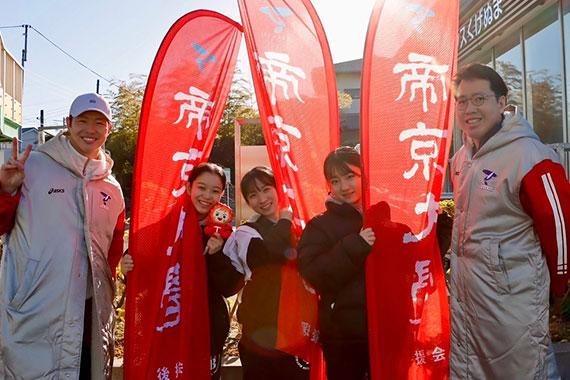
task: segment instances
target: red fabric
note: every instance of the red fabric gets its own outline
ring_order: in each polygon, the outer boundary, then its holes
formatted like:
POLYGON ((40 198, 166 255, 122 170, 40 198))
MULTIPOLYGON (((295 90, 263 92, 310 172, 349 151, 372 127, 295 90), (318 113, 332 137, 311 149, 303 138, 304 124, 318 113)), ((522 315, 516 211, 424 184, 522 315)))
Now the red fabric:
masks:
POLYGON ((309 362, 311 371, 310 375, 311 379, 324 379, 326 372, 325 363, 318 345, 318 329, 314 328, 318 325, 318 301, 315 290, 299 275, 297 260, 291 260, 282 268, 281 277, 282 282, 278 318, 278 339, 276 348, 301 358, 309 362))
POLYGON ((0 190, 0 236, 10 231, 14 227, 16 215, 17 208, 20 200, 21 194, 21 186, 16 195, 12 197, 12 195, 0 190))
MULTIPOLYGON (((133 332, 135 341, 129 341, 129 348, 139 350, 148 350, 142 354, 147 364, 144 371, 136 366, 132 366, 127 378, 134 379, 140 378, 157 379, 159 374, 169 373, 171 379, 176 378, 177 368, 179 373, 177 378, 202 380, 210 379, 210 338, 207 282, 203 242, 197 214, 188 196, 184 195, 184 201, 178 203, 171 213, 162 221, 174 226, 183 220, 183 231, 182 236, 173 247, 172 255, 164 260, 145 261, 142 267, 140 260, 136 261, 136 269, 128 274, 127 287, 132 286, 133 274, 154 272, 169 274, 162 277, 152 276, 157 280, 155 284, 146 277, 146 282, 151 286, 136 295, 141 298, 154 298, 158 294, 157 307, 140 310, 141 314, 135 316, 134 322, 142 328, 146 328, 148 322, 152 322, 152 334, 148 342, 143 342, 145 330, 133 332), (170 291, 167 290, 166 282, 170 283, 170 291), (182 213, 187 214, 181 218, 182 213)), ((144 229, 140 233, 164 237, 160 240, 175 241, 176 228, 165 235, 156 234, 161 230, 160 225, 153 225, 144 229)), ((148 305, 137 299, 136 306, 148 305)), ((151 248, 159 248, 158 242, 151 248)))
POLYGON ((393 0, 378 0, 374 9, 369 26, 363 63, 361 102, 361 141, 364 176, 364 206, 378 205, 365 213, 365 224, 374 228, 377 243, 367 261, 367 305, 372 379, 445 379, 448 373, 449 337, 449 317, 446 287, 435 232, 438 204, 444 182, 453 124, 451 81, 456 69, 458 12, 459 1, 441 0, 422 0, 411 3, 393 0), (389 224, 380 221, 376 207, 382 209, 385 215, 390 215, 389 224))
POLYGON ((134 172, 132 212, 129 251, 136 263, 136 269, 128 274, 125 344, 125 379, 153 379, 166 377, 182 379, 209 379, 209 338, 206 277, 201 236, 196 233, 197 223, 194 209, 186 199, 185 184, 193 167, 208 159, 229 92, 235 67, 241 34, 240 25, 217 13, 209 11, 196 11, 183 16, 173 25, 161 44, 150 73, 142 106, 134 172))
MULTIPOLYGON (((339 145, 339 125, 337 89, 330 52, 322 26, 309 0, 281 0, 269 2, 262 0, 238 0, 262 125, 271 164, 276 178, 277 188, 285 190, 280 195, 280 207, 291 205, 294 213, 294 227, 298 237, 308 219, 323 211, 326 194, 326 183, 323 175, 314 169, 320 168, 327 154, 339 145)), ((298 319, 284 326, 285 315, 295 315, 294 310, 304 308, 307 304, 294 301, 311 297, 315 299, 315 294, 306 295, 305 287, 300 287, 300 278, 294 264, 284 267, 279 317, 278 349, 295 354, 301 352, 310 352, 301 346, 310 345, 314 353, 319 347, 311 340, 317 328, 312 324, 304 335, 304 344, 300 346, 299 338, 303 332, 303 321, 298 319)), ((311 377, 320 376, 321 365, 313 361, 311 377)), ((311 359, 305 354, 304 360, 311 359)))
POLYGON ((204 230, 204 233, 209 236, 213 236, 217 233, 219 233, 221 237, 225 240, 227 240, 232 233, 233 232, 233 228, 231 225, 227 224, 221 224, 212 222, 209 220, 206 221, 206 226, 204 230))
POLYGON ((536 165, 523 179, 520 188, 519 195, 522 206, 533 220, 535 225, 535 229, 539 237, 543 253, 546 257, 550 274, 551 284, 551 292, 560 297, 564 295, 570 276, 568 251, 570 247, 568 243, 570 236, 570 186, 563 166, 550 160, 544 160, 536 165))
POLYGON ((108 253, 107 258, 111 272, 114 278, 116 277, 116 269, 119 262, 123 254, 124 248, 124 242, 125 220, 125 211, 124 209, 118 217, 117 221, 115 226, 111 243, 108 253))

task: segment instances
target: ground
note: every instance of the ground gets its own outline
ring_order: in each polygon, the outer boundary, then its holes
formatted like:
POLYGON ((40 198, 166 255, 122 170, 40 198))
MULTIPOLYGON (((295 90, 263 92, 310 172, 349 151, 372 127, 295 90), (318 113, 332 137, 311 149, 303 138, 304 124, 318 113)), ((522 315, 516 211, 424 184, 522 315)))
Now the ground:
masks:
MULTIPOLYGON (((231 357, 239 357, 238 348, 238 344, 241 337, 241 326, 237 321, 236 314, 236 310, 232 308, 235 297, 232 297, 229 302, 230 310, 233 310, 233 313, 230 327, 230 331, 224 347, 224 357, 226 361, 231 357)), ((124 298, 122 302, 117 304, 117 320, 115 332, 115 358, 122 358, 124 354, 124 307, 124 298)), ((124 284, 118 279, 117 286, 119 291, 118 293, 124 292, 124 284)), ((119 293, 117 298, 121 298, 119 293)))
POLYGON ((115 331, 115 358, 122 358, 124 355, 124 321, 118 318, 115 331))
MULTIPOLYGON (((551 309, 550 326, 550 330, 553 342, 570 342, 570 315, 566 314, 566 318, 562 316, 562 312, 555 312, 551 309)), ((567 299, 565 300, 567 309, 570 309, 570 300, 567 299)), ((570 297, 570 295, 567 294, 567 297, 570 297)))

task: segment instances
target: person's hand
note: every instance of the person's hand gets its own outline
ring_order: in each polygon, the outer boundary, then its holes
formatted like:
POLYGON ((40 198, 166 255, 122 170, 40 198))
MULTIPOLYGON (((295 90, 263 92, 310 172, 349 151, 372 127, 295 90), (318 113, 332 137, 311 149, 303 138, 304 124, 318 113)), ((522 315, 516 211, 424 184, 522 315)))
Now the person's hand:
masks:
POLYGON ((369 227, 367 228, 362 228, 359 234, 361 237, 361 238, 365 240, 368 245, 373 246, 373 245, 375 241, 375 235, 373 230, 371 230, 373 229, 369 227))
POLYGON ((207 242, 206 247, 207 251, 208 249, 208 254, 212 255, 216 253, 222 249, 224 242, 223 238, 222 238, 218 232, 217 232, 212 236, 211 236, 207 242))
POLYGON ((13 142, 12 155, 6 163, 0 167, 0 189, 6 193, 11 194, 18 189, 24 181, 25 175, 24 165, 33 147, 29 144, 22 156, 18 159, 18 139, 14 137, 13 142))
POLYGON ((279 211, 279 219, 286 219, 290 221, 292 220, 293 216, 293 212, 291 208, 286 208, 279 211))
POLYGON ((125 254, 121 259, 121 270, 123 274, 127 274, 130 271, 134 269, 134 261, 131 255, 127 254, 125 254))

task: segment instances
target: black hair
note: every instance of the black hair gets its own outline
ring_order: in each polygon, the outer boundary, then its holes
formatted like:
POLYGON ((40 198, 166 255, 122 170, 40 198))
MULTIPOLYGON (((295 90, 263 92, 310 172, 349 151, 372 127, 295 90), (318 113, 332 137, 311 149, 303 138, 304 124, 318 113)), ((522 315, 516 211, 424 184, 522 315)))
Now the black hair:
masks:
POLYGON ((493 68, 479 63, 473 63, 463 66, 453 80, 454 89, 457 90, 462 80, 467 80, 480 79, 490 81, 490 88, 498 99, 502 96, 507 97, 508 88, 503 79, 493 68))
POLYGON ((271 186, 277 188, 275 178, 271 169, 265 166, 257 166, 247 172, 242 178, 240 185, 242 194, 247 203, 248 196, 253 192, 261 190, 258 185, 259 183, 263 186, 271 186))
POLYGON ((329 181, 334 175, 342 175, 355 172, 347 165, 352 165, 361 168, 360 155, 353 147, 344 146, 335 149, 335 150, 329 153, 324 162, 324 172, 325 178, 329 181))
POLYGON ((222 167, 216 164, 208 162, 202 162, 197 167, 193 169, 190 175, 188 182, 190 187, 194 181, 203 173, 208 173, 216 175, 220 178, 222 185, 222 190, 224 190, 226 186, 227 179, 224 171, 222 167))

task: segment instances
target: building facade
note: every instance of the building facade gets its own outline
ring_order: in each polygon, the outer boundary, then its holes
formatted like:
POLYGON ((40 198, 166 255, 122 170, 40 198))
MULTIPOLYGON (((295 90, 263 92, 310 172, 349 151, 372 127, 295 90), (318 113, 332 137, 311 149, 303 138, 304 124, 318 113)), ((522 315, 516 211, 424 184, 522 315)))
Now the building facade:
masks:
MULTIPOLYGON (((516 105, 526 117, 544 143, 560 147, 568 146, 569 136, 570 82, 570 0, 469 0, 461 2, 459 29, 459 66, 474 62, 486 64, 495 68, 504 78, 509 88, 508 103, 516 105)), ((461 133, 456 129, 454 136, 453 153, 461 146, 461 133)))
MULTIPOLYGON (((504 77, 509 88, 508 103, 516 105, 534 127, 538 135, 545 144, 550 144, 555 148, 570 148, 570 136, 570 0, 461 0, 458 41, 459 45, 459 67, 472 62, 478 62, 492 66, 504 77)), ((360 100, 360 84, 362 59, 334 64, 338 89, 350 94, 353 98, 352 108, 341 112, 341 135, 343 143, 352 143, 358 135, 360 100)), ((457 127, 453 137, 452 154, 461 146, 461 132, 457 127)), ((564 158, 568 167, 568 156, 564 158)))
POLYGON ((340 124, 341 144, 353 146, 359 143, 359 123, 360 101, 361 73, 362 69, 362 59, 348 61, 334 64, 338 91, 346 93, 350 95, 352 99, 351 107, 340 111, 340 124))
POLYGON ((23 83, 23 68, 18 62, 6 49, 0 33, 0 163, 5 162, 11 153, 11 141, 13 137, 18 137, 18 132, 22 124, 22 105, 23 83))

